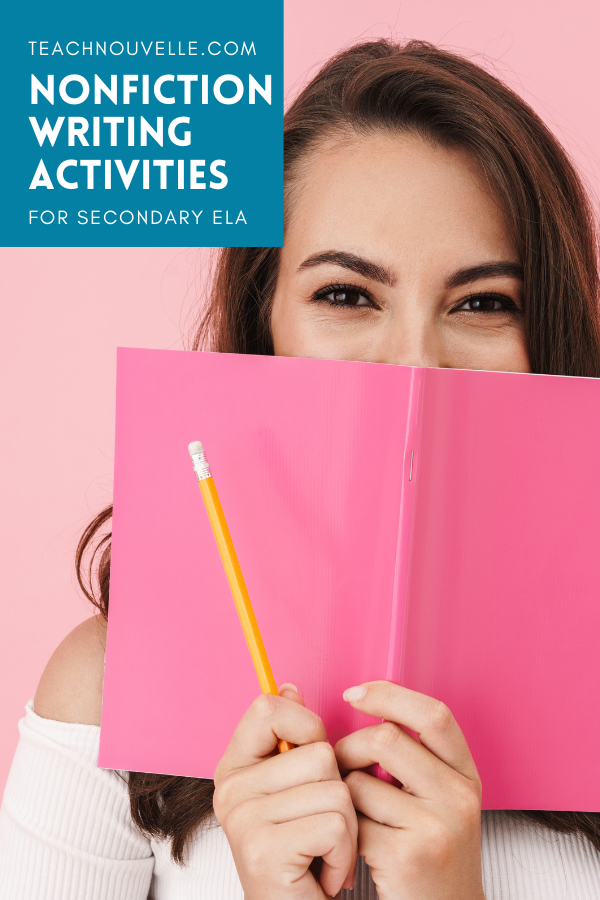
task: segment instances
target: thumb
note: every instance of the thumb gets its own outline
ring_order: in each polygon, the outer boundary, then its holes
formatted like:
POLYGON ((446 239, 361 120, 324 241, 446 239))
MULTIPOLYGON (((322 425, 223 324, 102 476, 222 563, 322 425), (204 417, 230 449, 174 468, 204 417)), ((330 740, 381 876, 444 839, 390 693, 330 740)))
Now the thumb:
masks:
POLYGON ((284 683, 279 688, 279 695, 300 705, 305 706, 304 701, 297 688, 293 683, 284 683))

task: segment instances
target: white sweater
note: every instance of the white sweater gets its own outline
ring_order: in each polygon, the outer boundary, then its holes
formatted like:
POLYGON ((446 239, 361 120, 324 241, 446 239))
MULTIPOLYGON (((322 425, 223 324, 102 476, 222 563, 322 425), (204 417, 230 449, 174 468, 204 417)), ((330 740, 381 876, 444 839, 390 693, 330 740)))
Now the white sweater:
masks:
MULTIPOLYGON (((37 717, 30 702, 19 725, 21 735, 0 810, 0 900, 209 900, 243 900, 243 893, 225 835, 216 822, 190 842, 185 867, 172 862, 168 843, 150 840, 139 833, 130 818, 127 788, 122 774, 97 768, 99 727, 61 723, 37 717)), ((585 839, 562 835, 531 825, 513 822, 504 812, 485 812, 482 821, 482 858, 486 900, 600 900, 600 856, 585 839)), ((355 892, 342 892, 349 899, 370 900, 377 896, 366 866, 360 863, 355 892)))

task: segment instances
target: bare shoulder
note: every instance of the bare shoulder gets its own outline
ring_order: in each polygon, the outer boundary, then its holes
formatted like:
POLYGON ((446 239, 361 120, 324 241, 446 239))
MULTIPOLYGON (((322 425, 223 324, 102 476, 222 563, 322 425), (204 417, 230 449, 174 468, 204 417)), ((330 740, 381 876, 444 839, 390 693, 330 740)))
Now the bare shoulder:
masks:
POLYGON ((101 615, 95 615, 78 626, 63 640, 50 659, 43 673, 34 698, 34 710, 41 717, 63 722, 99 725, 101 716, 104 657, 106 642, 106 621, 101 615))

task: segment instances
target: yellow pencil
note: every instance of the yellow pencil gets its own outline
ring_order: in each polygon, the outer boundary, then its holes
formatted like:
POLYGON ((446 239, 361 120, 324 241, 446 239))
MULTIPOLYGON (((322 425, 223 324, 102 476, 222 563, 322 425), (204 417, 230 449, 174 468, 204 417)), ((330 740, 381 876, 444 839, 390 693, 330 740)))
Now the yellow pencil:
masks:
MULTIPOLYGON (((262 693, 279 695, 277 687, 250 599, 214 481, 201 443, 196 441, 189 444, 188 448, 225 571, 260 685, 262 693)), ((281 753, 295 747, 290 742, 280 740, 278 745, 281 753)))

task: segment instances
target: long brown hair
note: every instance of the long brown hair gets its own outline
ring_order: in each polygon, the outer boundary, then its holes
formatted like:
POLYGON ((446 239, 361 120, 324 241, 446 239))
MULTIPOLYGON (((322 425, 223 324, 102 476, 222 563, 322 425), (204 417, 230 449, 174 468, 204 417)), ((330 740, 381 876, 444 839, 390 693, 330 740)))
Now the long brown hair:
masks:
MULTIPOLYGON (((597 252, 594 218, 580 179, 563 149, 532 109, 495 77, 465 58, 416 40, 403 46, 383 40, 356 45, 331 59, 292 104, 285 118, 285 171, 286 215, 293 208, 294 190, 301 181, 304 160, 326 140, 383 131, 408 131, 438 145, 463 148, 476 159, 513 232, 524 269, 525 323, 530 365, 534 373, 600 377, 597 252)), ((220 251, 209 298, 196 327, 191 349, 205 348, 223 352, 273 354, 269 322, 271 300, 278 276, 279 252, 276 248, 227 248, 220 251)), ((128 779, 133 819, 146 833, 171 839, 173 857, 181 863, 186 841, 197 827, 210 819, 214 786, 212 781, 132 772, 128 779)), ((110 535, 106 529, 113 509, 109 506, 88 526, 79 543, 76 562, 79 582, 87 597, 106 617, 109 603, 110 535)), ((560 832, 584 834, 600 851, 600 816, 592 813, 529 811, 518 814, 560 832)))

